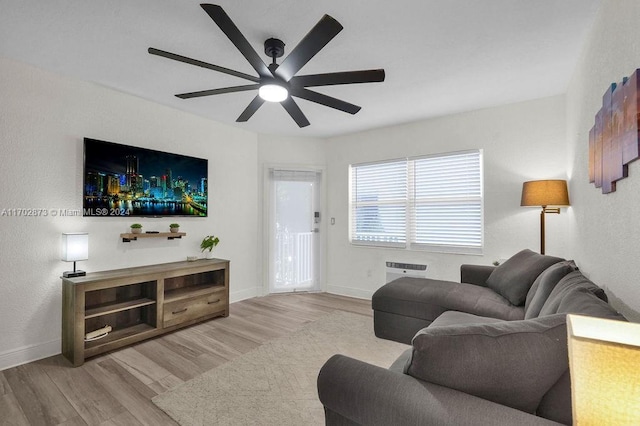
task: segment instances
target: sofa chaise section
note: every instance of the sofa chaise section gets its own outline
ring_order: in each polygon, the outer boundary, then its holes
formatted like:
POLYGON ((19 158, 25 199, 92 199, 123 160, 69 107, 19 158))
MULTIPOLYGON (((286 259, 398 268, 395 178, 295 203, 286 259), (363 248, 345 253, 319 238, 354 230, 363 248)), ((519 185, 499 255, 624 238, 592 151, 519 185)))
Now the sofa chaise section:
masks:
MULTIPOLYGON (((509 301, 489 288, 473 284, 438 280, 403 277, 392 282, 380 288, 372 298, 372 307, 374 311, 374 329, 377 337, 393 340, 408 344, 418 330, 428 326, 443 313, 450 310, 465 312, 507 320, 524 319, 524 308, 512 305, 509 301)), ((474 269, 468 266, 464 269, 474 269)))
POLYGON ((445 311, 457 311, 506 320, 516 320, 523 319, 525 315, 525 301, 527 293, 539 275, 549 267, 564 260, 557 257, 540 255, 528 250, 522 250, 499 267, 470 265, 461 265, 461 282, 404 277, 384 285, 375 292, 372 298, 372 308, 374 312, 374 330, 377 337, 383 338, 409 344, 417 331, 428 326, 445 311))

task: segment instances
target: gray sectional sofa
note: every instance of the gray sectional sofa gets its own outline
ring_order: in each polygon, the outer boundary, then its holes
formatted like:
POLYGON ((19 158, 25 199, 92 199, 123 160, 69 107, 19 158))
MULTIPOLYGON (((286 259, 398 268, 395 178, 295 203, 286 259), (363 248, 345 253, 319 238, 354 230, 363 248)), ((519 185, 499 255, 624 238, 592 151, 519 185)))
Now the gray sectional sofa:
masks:
POLYGON ((318 392, 325 409, 326 425, 524 425, 571 424, 571 402, 567 347, 566 314, 574 313, 620 320, 626 320, 608 304, 605 292, 585 277, 572 261, 523 250, 498 267, 461 265, 461 283, 428 279, 402 278, 382 286, 373 296, 374 328, 376 336, 412 345, 388 370, 337 354, 326 362, 318 375, 318 392))

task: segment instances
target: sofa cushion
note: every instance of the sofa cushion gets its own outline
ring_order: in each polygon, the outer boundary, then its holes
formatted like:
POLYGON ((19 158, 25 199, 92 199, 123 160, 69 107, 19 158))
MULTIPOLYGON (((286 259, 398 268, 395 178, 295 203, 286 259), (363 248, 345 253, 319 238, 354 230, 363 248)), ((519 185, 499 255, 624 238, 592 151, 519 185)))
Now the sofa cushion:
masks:
POLYGON ((560 314, 524 321, 507 321, 494 323, 436 327, 431 326, 418 332, 412 342, 413 348, 411 360, 404 371, 413 377, 458 390, 507 406, 531 413, 535 411, 544 395, 558 380, 568 367, 566 315, 560 314))
POLYGON ((560 280, 552 291, 540 310, 539 316, 554 314, 559 312, 559 307, 561 302, 567 295, 567 293, 576 288, 583 288, 605 302, 607 302, 607 297, 603 289, 602 289, 589 280, 579 271, 575 271, 568 274, 560 280))
POLYGON ((525 302, 525 319, 534 318, 538 316, 542 307, 550 294, 560 280, 569 273, 578 269, 573 261, 564 261, 554 264, 546 269, 537 277, 527 295, 525 302))
POLYGON ((377 290, 372 297, 372 307, 375 311, 379 311, 432 321, 444 312, 449 310, 453 310, 508 320, 524 319, 524 309, 510 304, 508 300, 488 288, 475 285, 430 279, 403 277, 386 284, 377 290))
POLYGON ((545 269, 554 264, 565 260, 557 257, 541 255, 530 250, 526 249, 516 254, 495 269, 491 274, 487 280, 487 286, 495 291, 517 306, 524 304, 526 296, 534 281, 545 269))
POLYGON ((462 264, 460 267, 460 282, 478 285, 486 287, 486 282, 489 277, 496 267, 491 265, 484 265, 462 264))
POLYGON ((596 317, 620 320, 627 320, 607 303, 595 296, 588 288, 580 287, 575 287, 568 290, 560 301, 557 312, 565 314, 573 313, 596 317))
POLYGON ((446 311, 433 321, 429 326, 430 327, 443 326, 477 324, 483 324, 499 322, 503 321, 503 320, 495 318, 475 315, 463 312, 453 311, 446 311))

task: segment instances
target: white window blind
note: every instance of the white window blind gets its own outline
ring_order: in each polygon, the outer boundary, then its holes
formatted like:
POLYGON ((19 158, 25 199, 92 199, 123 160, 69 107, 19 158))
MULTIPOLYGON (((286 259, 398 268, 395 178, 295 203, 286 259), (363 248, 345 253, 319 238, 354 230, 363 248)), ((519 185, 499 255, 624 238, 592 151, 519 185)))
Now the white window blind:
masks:
POLYGON ((406 160, 381 163, 359 165, 351 168, 351 241, 355 243, 375 245, 400 246, 404 247, 406 243, 407 197, 407 164, 406 160))
POLYGON ((412 218, 414 223, 410 226, 411 236, 411 245, 416 248, 423 246, 431 247, 481 249, 482 245, 482 181, 480 151, 472 151, 412 159, 414 174, 414 195, 412 201, 412 218))
POLYGON ((444 154, 378 163, 351 165, 351 242, 355 244, 400 247, 446 252, 481 253, 483 242, 483 211, 482 154, 480 150, 444 154))
POLYGON ((273 179, 284 181, 294 181, 311 182, 315 182, 319 175, 319 173, 315 171, 293 170, 275 169, 271 169, 270 174, 273 179))

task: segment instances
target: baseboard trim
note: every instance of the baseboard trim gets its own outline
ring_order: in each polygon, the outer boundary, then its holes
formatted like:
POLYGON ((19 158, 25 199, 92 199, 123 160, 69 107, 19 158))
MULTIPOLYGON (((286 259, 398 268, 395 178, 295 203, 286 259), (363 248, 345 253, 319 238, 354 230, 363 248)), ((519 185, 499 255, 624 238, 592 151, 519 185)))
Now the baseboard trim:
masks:
POLYGON ((229 302, 232 303, 256 297, 261 294, 262 288, 260 287, 256 287, 248 289, 232 292, 230 292, 229 298, 229 302))
POLYGON ((61 339, 57 339, 52 341, 40 344, 31 345, 8 351, 0 354, 0 371, 52 356, 56 355, 61 353, 61 339))
POLYGON ((350 287, 330 285, 327 285, 326 288, 327 293, 339 295, 352 297, 362 299, 371 300, 373 293, 373 291, 359 289, 350 287))

